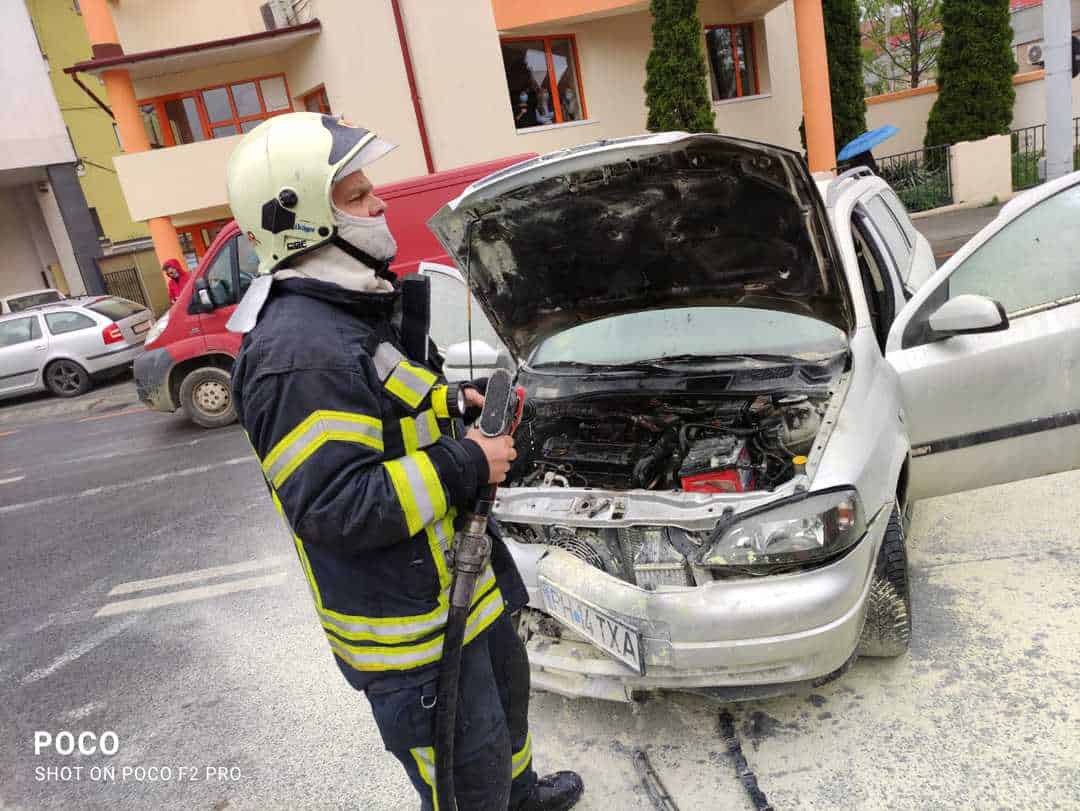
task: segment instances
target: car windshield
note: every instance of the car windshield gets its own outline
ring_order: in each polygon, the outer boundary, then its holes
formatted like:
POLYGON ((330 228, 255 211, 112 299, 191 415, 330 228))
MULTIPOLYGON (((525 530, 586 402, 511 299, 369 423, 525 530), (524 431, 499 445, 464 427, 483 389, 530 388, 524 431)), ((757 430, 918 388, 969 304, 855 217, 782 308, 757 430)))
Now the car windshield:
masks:
POLYGON ((87 305, 86 308, 109 318, 114 321, 120 321, 145 309, 140 305, 124 300, 116 298, 106 298, 87 305))
POLYGON ((37 293, 31 294, 14 298, 8 298, 7 303, 8 307, 11 312, 16 312, 25 310, 29 308, 60 301, 62 297, 58 291, 44 291, 37 293))
POLYGON ((789 355, 810 357, 833 354, 847 348, 846 336, 840 330, 816 318, 775 311, 740 307, 679 307, 644 311, 614 316, 574 326, 549 338, 538 347, 531 360, 532 366, 572 363, 595 365, 620 365, 691 356, 712 357, 730 355, 789 355))

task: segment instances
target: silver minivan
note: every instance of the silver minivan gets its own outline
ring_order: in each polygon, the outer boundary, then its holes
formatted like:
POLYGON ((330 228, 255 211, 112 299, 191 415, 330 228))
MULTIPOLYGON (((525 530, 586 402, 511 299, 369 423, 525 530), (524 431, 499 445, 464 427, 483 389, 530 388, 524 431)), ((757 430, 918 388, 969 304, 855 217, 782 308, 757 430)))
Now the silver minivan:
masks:
POLYGON ((0 317, 0 399, 48 389, 57 396, 72 397, 86 392, 94 379, 126 368, 143 350, 143 343, 153 321, 153 313, 141 304, 111 296, 72 299, 37 307, 0 317))

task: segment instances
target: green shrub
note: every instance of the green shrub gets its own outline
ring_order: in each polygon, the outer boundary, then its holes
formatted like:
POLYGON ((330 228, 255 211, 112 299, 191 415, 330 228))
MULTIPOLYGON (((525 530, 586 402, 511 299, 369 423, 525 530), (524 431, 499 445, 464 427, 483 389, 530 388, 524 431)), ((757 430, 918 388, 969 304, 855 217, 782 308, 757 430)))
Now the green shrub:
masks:
POLYGON ((860 47, 860 20, 857 0, 823 0, 823 8, 835 143, 837 151, 866 130, 862 55, 860 47))
POLYGON ((942 11, 944 33, 939 53, 938 83, 939 94, 929 115, 924 145, 929 146, 947 145, 1009 132, 1015 94, 1012 79, 1017 68, 1011 44, 1012 40, 1008 0, 943 0, 942 11))
POLYGON ((649 131, 685 130, 691 132, 715 132, 714 117, 707 79, 705 60, 702 44, 702 28, 697 11, 697 0, 651 0, 653 46, 647 60, 645 89, 648 112, 646 126, 649 131))

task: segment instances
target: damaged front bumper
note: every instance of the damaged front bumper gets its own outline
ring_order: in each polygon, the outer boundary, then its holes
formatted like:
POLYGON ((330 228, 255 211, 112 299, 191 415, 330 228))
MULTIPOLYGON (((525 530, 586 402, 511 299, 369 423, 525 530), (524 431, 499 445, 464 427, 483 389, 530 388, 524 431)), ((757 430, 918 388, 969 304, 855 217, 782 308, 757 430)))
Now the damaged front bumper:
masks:
POLYGON ((798 689, 804 683, 824 680, 841 672, 852 660, 861 634, 876 556, 888 521, 888 510, 880 510, 861 539, 844 557, 817 569, 795 573, 723 580, 677 590, 647 591, 595 568, 563 550, 508 541, 530 591, 530 607, 543 610, 544 604, 537 585, 541 576, 567 593, 640 632, 643 676, 572 633, 561 638, 534 632, 526 642, 532 669, 532 686, 565 696, 630 701, 641 691, 680 690, 750 698, 798 689))

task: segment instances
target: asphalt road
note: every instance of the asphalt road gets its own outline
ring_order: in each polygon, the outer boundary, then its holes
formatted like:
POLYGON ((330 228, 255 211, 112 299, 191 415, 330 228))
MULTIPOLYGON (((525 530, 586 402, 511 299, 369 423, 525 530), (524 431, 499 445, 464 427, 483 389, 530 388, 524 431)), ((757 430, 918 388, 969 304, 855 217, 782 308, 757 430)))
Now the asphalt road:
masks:
MULTIPOLYGON (((322 639, 294 556, 239 429, 205 432, 176 417, 137 410, 117 395, 105 411, 36 413, 30 425, 6 408, 0 431, 0 712, 0 809, 393 809, 416 806, 400 768, 381 748, 365 699, 345 686, 322 639), (116 754, 63 755, 50 748, 35 755, 35 733, 63 732, 116 733, 116 754)), ((776 809, 1070 808, 1080 806, 1080 564, 1078 474, 1066 474, 919 504, 910 541, 915 602, 913 651, 898 660, 861 661, 841 679, 812 692, 733 708, 747 759, 776 809)), ((681 809, 751 809, 717 732, 717 706, 691 696, 664 696, 637 707, 534 694, 531 716, 538 769, 578 768, 587 783, 582 809, 652 809, 632 766, 631 751, 645 747, 681 809)))

